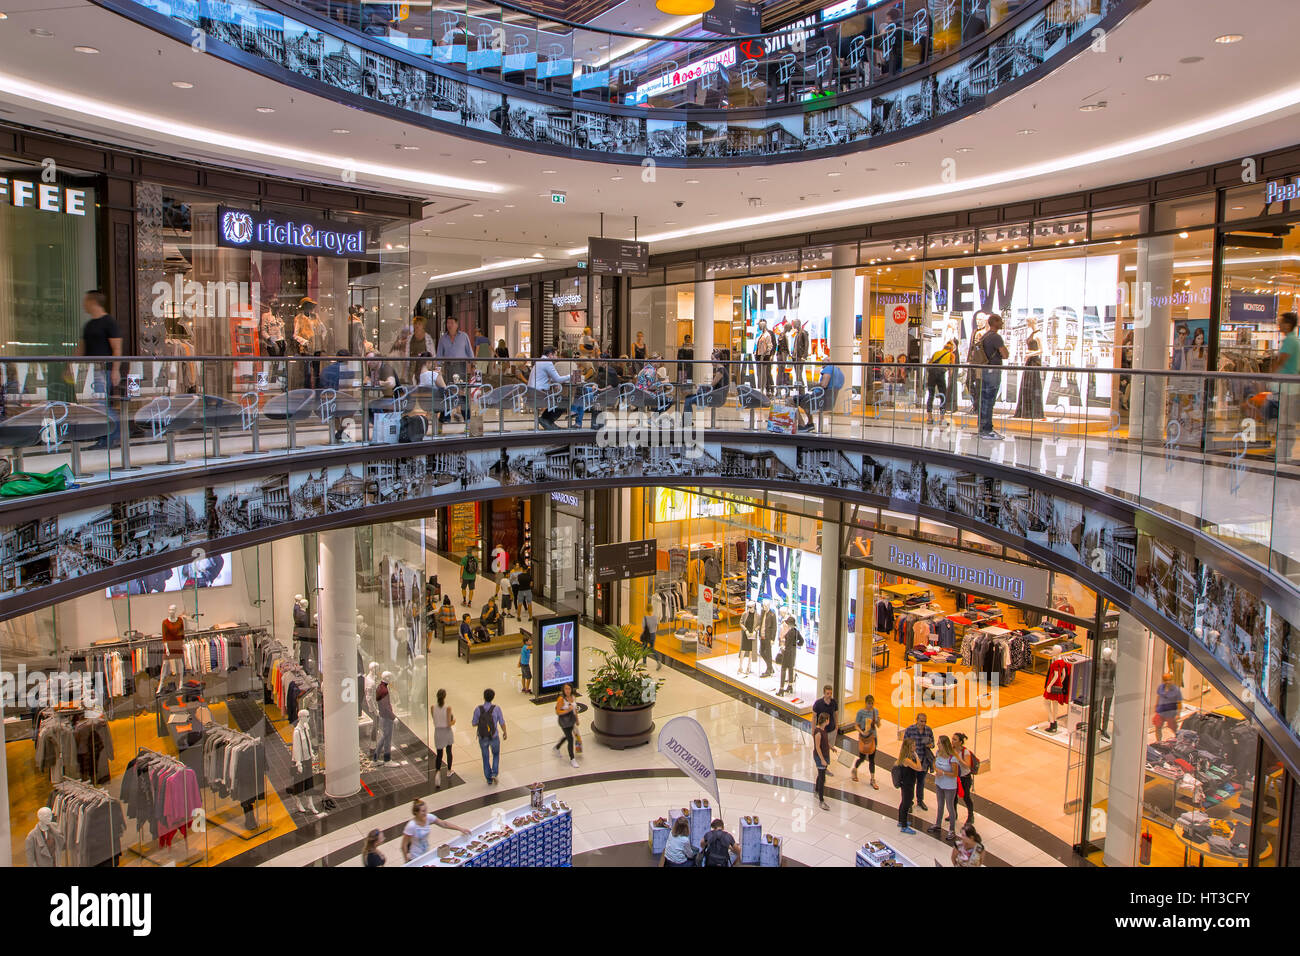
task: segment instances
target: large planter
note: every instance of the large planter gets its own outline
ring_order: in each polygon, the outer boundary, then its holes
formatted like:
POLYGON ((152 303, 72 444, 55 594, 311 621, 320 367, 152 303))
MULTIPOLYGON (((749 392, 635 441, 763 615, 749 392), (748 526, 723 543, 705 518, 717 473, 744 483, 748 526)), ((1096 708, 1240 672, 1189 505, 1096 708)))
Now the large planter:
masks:
POLYGON ((629 709, 607 709, 591 703, 593 717, 591 723, 591 729, 598 742, 613 749, 624 749, 648 743, 654 731, 653 712, 653 703, 629 709))

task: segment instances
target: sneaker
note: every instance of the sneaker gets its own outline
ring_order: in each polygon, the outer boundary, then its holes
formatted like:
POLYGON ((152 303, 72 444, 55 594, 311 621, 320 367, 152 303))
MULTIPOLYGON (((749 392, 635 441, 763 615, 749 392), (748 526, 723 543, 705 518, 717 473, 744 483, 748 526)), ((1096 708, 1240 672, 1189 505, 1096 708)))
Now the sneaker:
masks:
POLYGON ((949 831, 944 838, 945 842, 952 844, 955 844, 957 840, 957 836, 955 831, 949 831))
POLYGON ((819 803, 820 809, 827 811, 830 809, 827 803, 824 800, 819 803))
POLYGON ((571 767, 576 768, 580 768, 579 762, 575 759, 571 759, 570 762, 571 767))
POLYGON ((917 806, 920 810, 924 812, 928 812, 928 807, 922 802, 918 800, 917 806))
POLYGON ((928 833, 939 833, 941 830, 941 826, 936 824, 936 825, 927 826, 926 831, 928 833))
POLYGON ((916 834, 917 831, 909 826, 900 826, 900 832, 906 834, 916 834))

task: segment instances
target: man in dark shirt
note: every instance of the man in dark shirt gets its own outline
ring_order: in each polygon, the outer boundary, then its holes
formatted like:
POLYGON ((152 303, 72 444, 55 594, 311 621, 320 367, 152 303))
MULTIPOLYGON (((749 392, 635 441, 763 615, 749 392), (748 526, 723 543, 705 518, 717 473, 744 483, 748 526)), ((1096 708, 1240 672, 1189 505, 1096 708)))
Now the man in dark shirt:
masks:
MULTIPOLYGON (((838 704, 833 695, 833 686, 828 684, 823 686, 823 695, 813 704, 813 728, 817 726, 818 716, 823 713, 828 715, 828 731, 833 741, 839 725, 838 718, 838 704)), ((827 768, 827 776, 833 776, 832 772, 827 768)))
POLYGON ((979 342, 979 349, 987 367, 982 370, 979 417, 979 438, 999 440, 1003 437, 994 431, 992 422, 995 400, 1001 384, 1001 367, 1003 360, 1009 356, 1009 352, 1000 333, 1003 326, 1003 320, 999 315, 993 314, 989 317, 987 330, 979 342))
POLYGON ((704 855, 703 866, 732 866, 737 855, 735 838, 724 829, 724 822, 720 819, 713 819, 710 830, 701 841, 701 849, 704 855))
MULTIPOLYGON (((90 290, 83 296, 83 309, 89 318, 83 327, 81 340, 77 351, 80 356, 121 356, 123 340, 118 322, 107 311, 108 298, 101 290, 90 290)), ((97 362, 92 368, 93 391, 105 398, 105 411, 108 412, 108 398, 118 391, 120 376, 119 363, 109 362, 100 367, 97 362)), ((91 447, 107 448, 117 430, 110 421, 111 432, 91 447)))
POLYGON ((923 811, 928 810, 924 802, 924 793, 926 774, 934 769, 934 732, 928 725, 927 715, 923 712, 917 714, 915 722, 904 731, 904 738, 913 740, 916 757, 922 766, 922 772, 916 774, 915 793, 917 806, 923 811))

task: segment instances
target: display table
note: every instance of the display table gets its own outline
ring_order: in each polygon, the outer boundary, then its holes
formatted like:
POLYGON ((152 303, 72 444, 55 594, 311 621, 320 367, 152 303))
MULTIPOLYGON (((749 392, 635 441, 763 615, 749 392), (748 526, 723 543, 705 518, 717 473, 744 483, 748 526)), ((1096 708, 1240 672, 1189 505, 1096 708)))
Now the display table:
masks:
POLYGON ((543 799, 543 807, 540 811, 526 804, 505 812, 499 821, 493 820, 474 828, 468 836, 459 836, 404 864, 408 867, 568 867, 572 865, 573 852, 572 813, 556 796, 543 799), (516 825, 520 818, 534 815, 541 818, 516 825))
POLYGON ((917 865, 907 857, 899 853, 891 846, 881 841, 872 841, 859 849, 855 857, 855 867, 913 867, 917 865))
MULTIPOLYGON (((1186 836, 1184 828, 1181 824, 1175 823, 1173 829, 1176 838, 1184 845, 1184 867, 1188 866, 1190 853, 1194 852, 1198 854, 1200 867, 1204 866, 1206 858, 1229 865, 1239 867, 1249 865, 1249 857, 1239 857, 1218 852, 1210 848, 1209 844, 1192 840, 1186 836)), ((1266 842, 1264 848, 1260 851, 1258 859, 1262 862, 1270 857, 1272 852, 1271 842, 1266 842)))
POLYGON ((924 596, 927 601, 931 593, 931 589, 922 587, 912 584, 897 584, 883 586, 879 589, 896 601, 902 603, 912 599, 918 599, 924 596))

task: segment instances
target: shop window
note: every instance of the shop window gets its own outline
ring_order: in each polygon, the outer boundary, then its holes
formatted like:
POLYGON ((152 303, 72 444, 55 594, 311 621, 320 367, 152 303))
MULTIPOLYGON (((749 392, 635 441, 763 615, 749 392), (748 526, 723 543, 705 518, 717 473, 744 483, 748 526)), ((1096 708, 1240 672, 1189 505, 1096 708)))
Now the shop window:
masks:
POLYGON ((1119 209, 1092 213, 1092 237, 1094 241, 1107 240, 1136 235, 1146 231, 1144 224, 1146 207, 1127 207, 1119 209))
POLYGON ((1153 231, 1161 232, 1179 229, 1190 229, 1214 224, 1216 216, 1216 197, 1211 194, 1156 203, 1153 231))
POLYGON ((922 253, 925 247, 924 237, 913 237, 869 243, 862 243, 859 247, 859 263, 865 265, 873 265, 907 260, 922 253))
POLYGON ((1032 243, 1034 247, 1051 247, 1080 244, 1087 240, 1087 215, 1036 221, 1033 225, 1032 243))
POLYGON ((930 257, 970 254, 975 251, 975 230, 962 230, 950 232, 930 234, 927 238, 928 253, 930 257))
POLYGON ((1280 179, 1246 185, 1227 190, 1224 194, 1224 220, 1231 222, 1245 220, 1286 213, 1300 212, 1300 195, 1296 195, 1295 177, 1280 179))
POLYGON ((1027 223, 985 227, 979 230, 978 245, 979 252, 1005 252, 1029 247, 1030 242, 1030 227, 1027 223))

